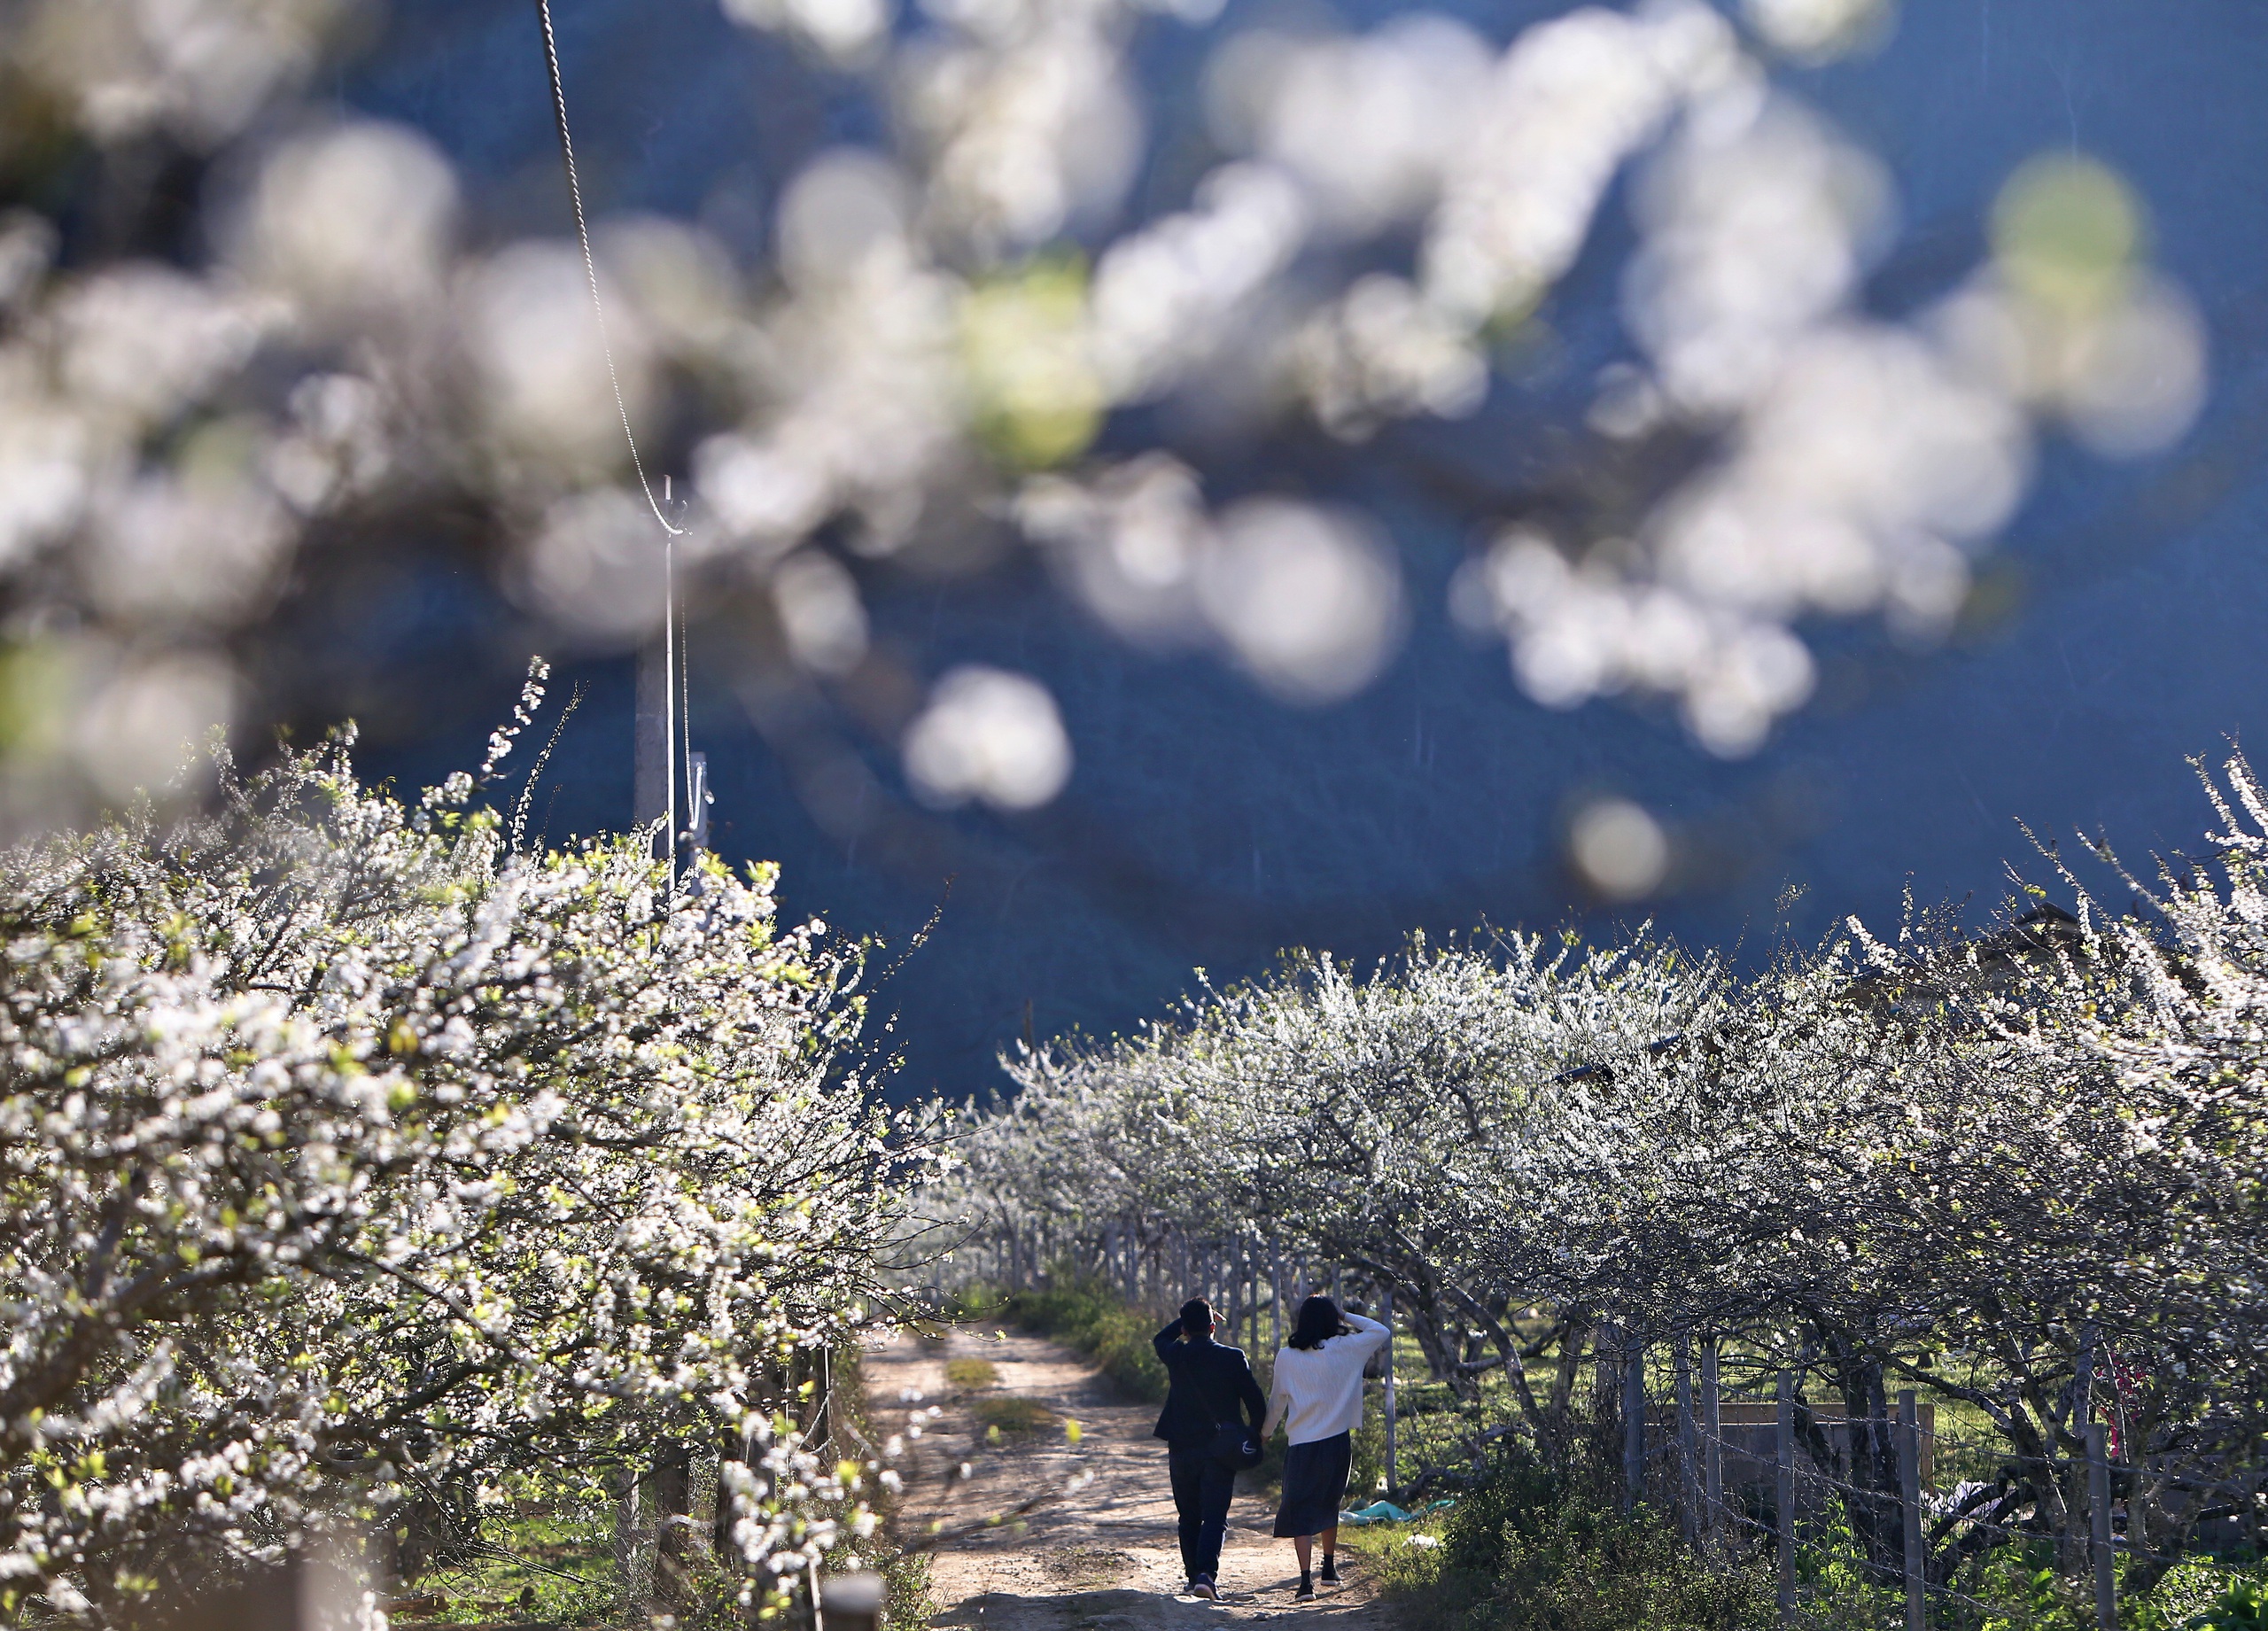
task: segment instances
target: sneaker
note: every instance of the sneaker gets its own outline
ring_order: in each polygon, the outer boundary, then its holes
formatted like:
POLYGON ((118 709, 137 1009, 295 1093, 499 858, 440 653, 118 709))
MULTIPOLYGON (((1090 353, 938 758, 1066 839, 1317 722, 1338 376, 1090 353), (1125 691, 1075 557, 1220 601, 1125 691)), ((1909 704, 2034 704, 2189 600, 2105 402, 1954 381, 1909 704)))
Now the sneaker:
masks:
POLYGON ((1317 1596, 1313 1583, 1303 1581, 1298 1587, 1295 1593, 1295 1601, 1311 1601, 1317 1596))
POLYGON ((1321 1566, 1320 1578, 1325 1583, 1339 1583, 1340 1578, 1337 1570, 1334 1557, 1326 1556, 1321 1566))
POLYGON ((1193 1595, 1202 1599, 1210 1600, 1218 1600, 1219 1594, 1214 1582, 1210 1579, 1201 1578, 1194 1583, 1192 1589, 1193 1595))

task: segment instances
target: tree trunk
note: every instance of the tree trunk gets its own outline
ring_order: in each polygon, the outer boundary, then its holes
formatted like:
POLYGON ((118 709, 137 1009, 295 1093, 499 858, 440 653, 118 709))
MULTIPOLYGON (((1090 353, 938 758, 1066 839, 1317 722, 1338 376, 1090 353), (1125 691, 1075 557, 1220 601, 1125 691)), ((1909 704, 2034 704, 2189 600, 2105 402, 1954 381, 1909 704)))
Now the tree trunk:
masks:
POLYGON ((1845 1504, 1856 1539, 1868 1561, 1894 1573, 1903 1571, 1904 1527, 1897 1450, 1882 1363, 1857 1341, 1841 1332, 1823 1332, 1825 1355, 1844 1402, 1848 1456, 1845 1504))
POLYGON ((656 1515, 656 1555, 655 1582, 656 1597, 670 1610, 681 1610, 691 1605, 693 1595, 691 1531, 690 1526, 693 1460, 689 1446, 668 1441, 657 1449, 653 1474, 656 1515))

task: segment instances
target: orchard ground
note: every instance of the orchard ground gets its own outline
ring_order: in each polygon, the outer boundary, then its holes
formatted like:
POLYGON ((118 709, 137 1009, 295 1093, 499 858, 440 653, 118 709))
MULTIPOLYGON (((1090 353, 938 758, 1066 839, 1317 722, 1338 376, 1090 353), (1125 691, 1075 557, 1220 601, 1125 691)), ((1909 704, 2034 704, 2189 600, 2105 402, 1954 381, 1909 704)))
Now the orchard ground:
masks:
POLYGON ((1061 1345, 1029 1334, 961 1326, 938 1342, 901 1333, 867 1350, 865 1387, 875 1419, 897 1430, 914 1409, 943 1409, 896 1464, 906 1480, 897 1525, 910 1541, 943 1526, 931 1581, 939 1611, 932 1625, 1001 1631, 1114 1631, 1261 1620, 1358 1631, 1388 1626, 1362 1557, 1341 1553, 1352 1578, 1305 1605, 1293 1601, 1298 1576, 1289 1542, 1272 1539, 1273 1494, 1239 1491, 1223 1552, 1219 1604, 1184 1597, 1163 1445, 1151 1436, 1157 1406, 1123 1402, 1089 1363, 1061 1345), (997 1376, 988 1386, 956 1387, 946 1369, 955 1360, 987 1360, 997 1376), (984 1522, 1053 1488, 1064 1492, 995 1526, 984 1522), (1065 1425, 1078 1423, 1076 1448, 1065 1425))

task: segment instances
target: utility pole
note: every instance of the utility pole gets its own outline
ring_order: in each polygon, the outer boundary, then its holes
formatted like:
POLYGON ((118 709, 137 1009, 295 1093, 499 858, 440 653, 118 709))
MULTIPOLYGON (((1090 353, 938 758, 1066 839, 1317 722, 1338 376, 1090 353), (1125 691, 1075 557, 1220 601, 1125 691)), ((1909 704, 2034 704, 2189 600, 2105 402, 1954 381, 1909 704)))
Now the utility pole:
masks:
POLYGON ((667 629, 641 647, 637 653, 633 739, 633 825, 643 827, 658 821, 664 823, 653 853, 659 858, 674 859, 675 781, 672 641, 667 629))
MULTIPOLYGON (((679 680, 683 655, 677 650, 673 533, 664 538, 662 563, 663 611, 661 630, 641 647, 636 658, 633 736, 633 825, 661 823, 653 854, 666 864, 672 896, 678 874, 678 849, 680 835, 678 737, 685 724, 678 717, 679 680)), ((665 475, 663 504, 671 503, 672 479, 665 475)))

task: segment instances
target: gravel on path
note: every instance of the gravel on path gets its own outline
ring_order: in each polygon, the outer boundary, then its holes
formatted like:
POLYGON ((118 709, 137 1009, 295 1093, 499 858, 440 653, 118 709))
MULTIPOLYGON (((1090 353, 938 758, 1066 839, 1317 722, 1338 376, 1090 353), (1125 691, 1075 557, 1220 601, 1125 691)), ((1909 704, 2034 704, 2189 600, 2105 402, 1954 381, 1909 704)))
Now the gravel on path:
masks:
POLYGON ((1087 1362, 1060 1344, 1024 1333, 957 1327, 939 1344, 903 1332, 866 1350, 862 1367, 870 1413, 876 1425, 907 1440, 896 1465, 905 1481, 896 1526, 908 1543, 937 1534, 932 1589, 942 1609, 931 1625, 999 1631, 1132 1631, 1262 1620, 1339 1631, 1382 1631, 1393 1622, 1372 1599, 1357 1560, 1351 1579, 1304 1604, 1293 1600, 1298 1575, 1290 1543, 1270 1537, 1273 1508, 1260 1496, 1239 1493, 1232 1508, 1216 1604, 1184 1596, 1163 1445, 1150 1436, 1157 1407, 1123 1402, 1087 1362), (990 1435, 980 1413, 1006 1399, 1029 1400, 1047 1412, 1038 1426, 990 1435), (982 1389, 955 1389, 945 1376, 950 1359, 987 1359, 998 1371, 998 1383, 982 1389), (1037 1500, 1022 1516, 987 1521, 1037 1500), (920 1437, 907 1430, 919 1411, 920 1437), (1077 1423, 1076 1447, 1066 1424, 1077 1423))

